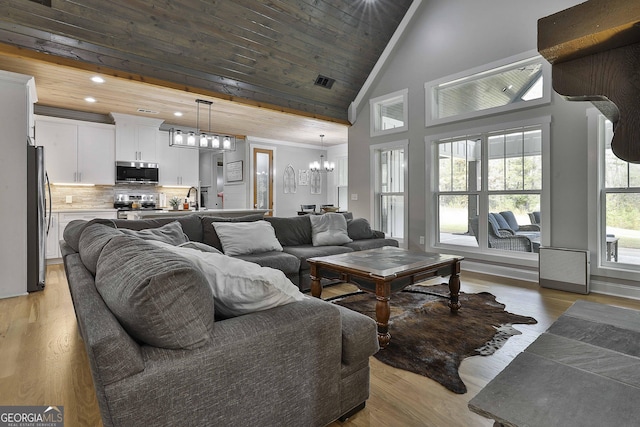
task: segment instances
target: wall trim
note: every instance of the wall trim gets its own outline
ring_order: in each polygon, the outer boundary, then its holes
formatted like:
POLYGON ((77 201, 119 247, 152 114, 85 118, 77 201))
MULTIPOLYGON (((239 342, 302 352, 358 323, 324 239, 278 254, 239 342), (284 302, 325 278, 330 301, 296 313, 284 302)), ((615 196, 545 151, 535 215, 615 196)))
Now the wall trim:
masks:
POLYGON ((590 289, 592 293, 602 294, 607 295, 626 298, 637 300, 640 300, 640 288, 635 286, 631 286, 623 284, 610 282, 599 280, 595 280, 592 278, 590 282, 590 289))
MULTIPOLYGON (((527 282, 538 283, 538 271, 524 268, 500 265, 494 265, 481 262, 462 260, 461 267, 463 273, 461 277, 464 281, 464 271, 472 272, 525 281, 527 282)), ((590 283, 590 293, 640 300, 640 287, 598 279, 591 276, 590 283)))
POLYGON ((466 271, 480 273, 500 277, 515 279, 524 281, 538 283, 538 270, 534 270, 516 267, 501 265, 489 264, 482 262, 478 262, 463 260, 461 263, 461 270, 466 271))

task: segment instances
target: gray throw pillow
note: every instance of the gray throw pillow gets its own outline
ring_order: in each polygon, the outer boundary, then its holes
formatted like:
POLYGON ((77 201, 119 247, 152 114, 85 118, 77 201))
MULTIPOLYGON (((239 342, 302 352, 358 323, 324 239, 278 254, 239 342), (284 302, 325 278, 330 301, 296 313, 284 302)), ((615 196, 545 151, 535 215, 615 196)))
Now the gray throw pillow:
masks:
POLYGON ((63 232, 63 238, 71 248, 78 253, 79 249, 79 241, 82 233, 87 226, 98 223, 99 224, 103 224, 113 228, 115 228, 114 220, 108 219, 98 218, 90 221, 82 220, 74 220, 69 223, 65 228, 63 232))
POLYGON ((98 261, 104 247, 112 238, 123 235, 119 230, 102 224, 92 224, 87 226, 83 229, 79 239, 78 248, 81 260, 87 269, 95 276, 98 261))
POLYGON ((189 241, 188 237, 184 234, 181 224, 177 221, 172 222, 157 228, 152 228, 140 230, 133 230, 122 228, 118 229, 124 234, 148 240, 157 240, 174 245, 178 245, 189 241))
POLYGON ((223 250, 225 255, 234 256, 255 253, 261 253, 275 251, 283 251, 282 247, 275 235, 275 231, 270 223, 264 220, 243 223, 225 222, 212 222, 222 244, 223 250))
POLYGON ((352 241, 347 232, 347 222, 344 216, 339 213, 328 213, 321 215, 309 215, 312 229, 312 238, 313 246, 341 245, 352 241))
POLYGON ((354 240, 369 239, 373 238, 374 234, 367 219, 363 218, 355 218, 357 219, 347 220, 347 231, 350 238, 354 240))
POLYGON ((214 304, 212 292, 205 277, 195 266, 186 259, 145 241, 129 236, 114 237, 104 248, 98 263, 95 283, 98 291, 109 308, 128 333, 135 339, 149 345, 171 349, 194 349, 202 346, 211 340, 211 335, 214 325, 214 304))

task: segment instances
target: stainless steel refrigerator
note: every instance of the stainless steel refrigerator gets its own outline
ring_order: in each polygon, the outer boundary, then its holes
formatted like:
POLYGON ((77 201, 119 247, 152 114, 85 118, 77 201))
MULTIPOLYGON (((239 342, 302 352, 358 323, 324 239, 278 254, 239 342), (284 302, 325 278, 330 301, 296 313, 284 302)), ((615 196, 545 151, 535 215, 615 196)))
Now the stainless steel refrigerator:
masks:
POLYGON ((27 292, 41 291, 45 286, 46 264, 46 238, 50 224, 51 208, 50 187, 45 169, 44 154, 44 147, 31 145, 31 141, 28 141, 27 148, 28 152, 27 159, 27 248, 27 292), (49 203, 47 209, 47 199, 49 203))

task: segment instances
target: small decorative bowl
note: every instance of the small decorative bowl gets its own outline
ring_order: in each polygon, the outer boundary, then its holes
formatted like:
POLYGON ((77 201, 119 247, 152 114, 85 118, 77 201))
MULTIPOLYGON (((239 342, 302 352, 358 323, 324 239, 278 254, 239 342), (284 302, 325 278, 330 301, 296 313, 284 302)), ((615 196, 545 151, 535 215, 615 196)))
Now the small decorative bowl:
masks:
POLYGON ((341 208, 337 207, 322 207, 321 210, 326 213, 331 212, 336 212, 341 208))

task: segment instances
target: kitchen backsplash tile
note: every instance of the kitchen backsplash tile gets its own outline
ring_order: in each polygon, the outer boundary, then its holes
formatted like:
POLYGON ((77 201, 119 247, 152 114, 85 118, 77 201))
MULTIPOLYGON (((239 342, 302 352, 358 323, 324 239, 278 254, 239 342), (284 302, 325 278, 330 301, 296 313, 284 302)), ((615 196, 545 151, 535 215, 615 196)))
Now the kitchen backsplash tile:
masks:
POLYGON ((77 186, 51 185, 51 202, 53 210, 84 209, 96 209, 113 208, 114 199, 114 195, 119 193, 136 194, 165 194, 167 201, 175 196, 183 200, 187 193, 188 189, 184 188, 176 188, 156 186, 140 185, 112 186, 77 186), (71 203, 66 202, 69 195, 71 198, 71 203))

